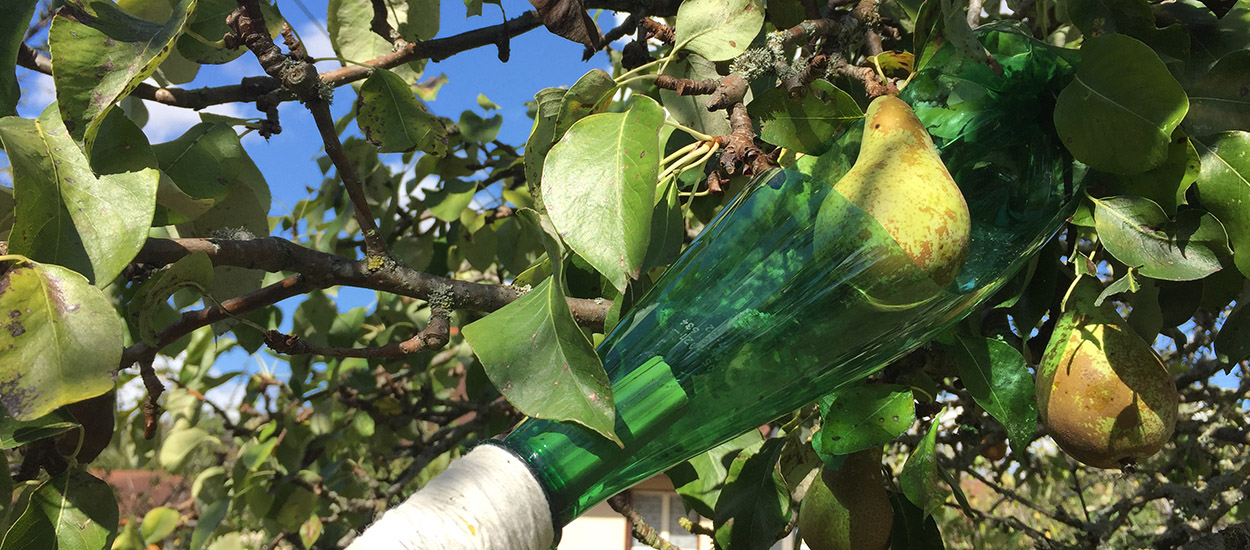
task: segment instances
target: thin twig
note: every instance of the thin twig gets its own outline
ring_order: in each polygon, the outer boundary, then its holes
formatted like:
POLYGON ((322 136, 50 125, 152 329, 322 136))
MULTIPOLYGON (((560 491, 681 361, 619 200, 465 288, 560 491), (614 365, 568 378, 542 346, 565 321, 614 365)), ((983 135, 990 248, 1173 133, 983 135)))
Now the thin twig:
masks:
POLYGON ((631 528, 631 533, 634 539, 657 550, 681 550, 665 539, 652 527, 646 521, 632 506, 626 493, 620 493, 608 499, 609 506, 628 520, 631 528))
POLYGON ((275 330, 269 330, 264 335, 265 343, 277 353, 289 355, 317 355, 327 357, 346 357, 374 359, 379 358, 398 358, 424 351, 437 350, 447 345, 449 338, 450 320, 448 311, 443 309, 434 309, 431 314, 429 326, 407 340, 379 346, 361 348, 322 346, 315 345, 297 336, 285 334, 275 330))

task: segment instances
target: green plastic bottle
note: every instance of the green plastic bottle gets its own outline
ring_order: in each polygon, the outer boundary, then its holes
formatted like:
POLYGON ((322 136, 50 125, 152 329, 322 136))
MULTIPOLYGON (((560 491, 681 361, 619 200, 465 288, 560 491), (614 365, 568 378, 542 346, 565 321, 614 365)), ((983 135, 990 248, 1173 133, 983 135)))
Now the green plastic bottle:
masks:
POLYGON ((902 94, 936 138, 949 171, 962 189, 973 217, 970 254, 959 276, 947 288, 939 288, 909 260, 878 223, 831 188, 854 161, 862 128, 850 128, 835 138, 826 154, 806 158, 796 167, 761 174, 713 220, 676 263, 616 326, 597 350, 612 381, 617 415, 615 428, 624 448, 577 424, 528 419, 500 442, 528 463, 547 492, 556 526, 563 526, 598 502, 686 459, 872 373, 924 343, 979 304, 1005 282, 1057 231, 1074 207, 1084 170, 1067 155, 1050 126, 1050 105, 1073 71, 1066 52, 1055 50, 1002 26, 982 31, 981 38, 1005 70, 1001 75, 944 47, 902 94), (890 266, 891 278, 879 280, 882 264, 890 266))

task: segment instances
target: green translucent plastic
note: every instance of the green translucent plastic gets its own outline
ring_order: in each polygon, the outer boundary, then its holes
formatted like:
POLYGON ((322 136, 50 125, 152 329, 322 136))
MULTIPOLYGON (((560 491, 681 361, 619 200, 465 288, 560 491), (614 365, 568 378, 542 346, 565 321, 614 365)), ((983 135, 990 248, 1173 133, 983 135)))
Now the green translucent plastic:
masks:
POLYGON ((1049 126, 1049 105, 1070 68, 1060 53, 1009 32, 990 31, 983 38, 1007 71, 1005 75, 990 74, 940 51, 931 64, 946 70, 921 72, 904 95, 939 138, 943 158, 967 198, 973 217, 971 254, 956 281, 940 289, 908 259, 877 222, 832 189, 831 184, 847 170, 858 151, 859 127, 836 138, 828 153, 793 170, 775 170, 758 176, 704 231, 597 348, 612 383, 617 414, 616 429, 624 448, 577 424, 528 419, 501 442, 527 461, 547 490, 557 527, 613 494, 735 436, 868 375, 924 343, 986 299, 1056 232, 1073 208, 1083 170, 1068 157, 1049 126))

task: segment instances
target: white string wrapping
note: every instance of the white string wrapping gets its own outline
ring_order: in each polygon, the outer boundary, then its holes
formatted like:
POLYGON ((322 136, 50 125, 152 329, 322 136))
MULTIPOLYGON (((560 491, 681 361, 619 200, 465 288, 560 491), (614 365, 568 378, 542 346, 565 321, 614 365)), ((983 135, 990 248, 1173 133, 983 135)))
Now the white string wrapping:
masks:
POLYGON ((524 463, 509 451, 492 445, 481 445, 451 464, 447 469, 400 505, 388 511, 349 546, 347 550, 548 550, 554 542, 554 530, 547 500, 543 490, 524 463))

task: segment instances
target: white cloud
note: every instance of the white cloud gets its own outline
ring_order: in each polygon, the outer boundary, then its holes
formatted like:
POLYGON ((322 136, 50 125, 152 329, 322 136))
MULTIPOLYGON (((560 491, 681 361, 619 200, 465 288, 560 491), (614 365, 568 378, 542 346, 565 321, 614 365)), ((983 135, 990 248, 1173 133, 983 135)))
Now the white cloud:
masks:
POLYGON ((54 86, 52 77, 44 74, 26 70, 19 79, 22 92, 17 109, 20 116, 28 118, 37 118, 42 111, 56 99, 54 86))
POLYGON ((241 118, 257 118, 263 115, 254 109, 246 110, 240 104, 227 104, 211 106, 201 111, 169 106, 164 104, 148 101, 144 103, 149 113, 148 121, 144 128, 144 132, 152 143, 160 143, 176 138, 192 126, 200 122, 200 112, 207 112, 225 116, 241 118))
MULTIPOLYGON (((323 32, 324 22, 319 26, 311 22, 306 22, 297 29, 298 35, 308 53, 314 58, 334 58, 335 54, 328 36, 323 32)), ((331 60, 318 62, 316 65, 319 73, 338 68, 342 65, 337 61, 331 60)))

